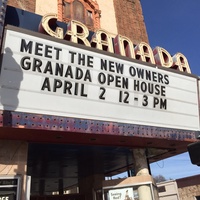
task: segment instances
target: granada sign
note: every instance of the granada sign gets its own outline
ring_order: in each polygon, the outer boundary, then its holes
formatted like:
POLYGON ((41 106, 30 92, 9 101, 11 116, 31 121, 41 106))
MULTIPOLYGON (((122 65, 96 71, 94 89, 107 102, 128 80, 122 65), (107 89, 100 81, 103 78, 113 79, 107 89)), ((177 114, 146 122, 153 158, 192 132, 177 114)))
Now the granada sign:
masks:
POLYGON ((152 50, 150 46, 146 42, 142 42, 136 45, 132 43, 130 39, 124 36, 118 35, 113 39, 111 35, 107 31, 100 29, 96 31, 93 35, 91 40, 88 39, 89 34, 89 30, 85 25, 80 22, 73 20, 69 22, 66 33, 61 27, 51 28, 53 23, 53 27, 56 27, 57 16, 56 14, 46 14, 42 19, 39 27, 39 31, 50 35, 57 38, 71 41, 71 42, 83 44, 87 46, 92 47, 109 52, 114 53, 131 58, 154 64, 168 68, 171 68, 189 73, 191 72, 187 59, 182 53, 176 53, 172 58, 168 51, 161 47, 157 47, 152 50))

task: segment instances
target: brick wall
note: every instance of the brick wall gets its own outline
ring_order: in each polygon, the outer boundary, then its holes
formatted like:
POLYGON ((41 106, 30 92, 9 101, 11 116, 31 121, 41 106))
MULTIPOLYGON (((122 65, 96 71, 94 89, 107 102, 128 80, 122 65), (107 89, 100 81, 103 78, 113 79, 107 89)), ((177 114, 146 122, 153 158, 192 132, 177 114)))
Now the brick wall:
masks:
POLYGON ((35 4, 36 0, 8 0, 8 5, 18 8, 19 8, 23 10, 27 10, 25 11, 33 12, 34 14, 35 10, 35 4))
MULTIPOLYGON (((141 7, 140 0, 113 0, 114 7, 117 27, 117 33, 127 37, 131 39, 134 44, 138 44, 139 42, 143 41, 148 43, 148 38, 145 25, 141 7)), ((35 12, 36 0, 8 0, 8 5, 10 5, 27 11, 34 12, 35 12)), ((107 9, 107 4, 105 6, 107 9)), ((104 8, 100 8, 100 10, 103 9, 104 8)), ((102 15, 104 14, 103 12, 102 15)))
POLYGON ((181 188, 178 189, 179 193, 180 200, 192 200, 196 199, 193 197, 200 196, 200 185, 192 185, 194 186, 190 186, 181 188))
POLYGON ((180 179, 175 180, 177 181, 178 189, 180 200, 194 200, 194 197, 199 196, 200 196, 200 175, 197 175, 193 176, 180 179))
POLYGON ((145 25, 141 7, 140 0, 113 0, 115 9, 117 25, 118 33, 131 39, 134 44, 136 44, 142 41, 148 43, 148 38, 145 25))

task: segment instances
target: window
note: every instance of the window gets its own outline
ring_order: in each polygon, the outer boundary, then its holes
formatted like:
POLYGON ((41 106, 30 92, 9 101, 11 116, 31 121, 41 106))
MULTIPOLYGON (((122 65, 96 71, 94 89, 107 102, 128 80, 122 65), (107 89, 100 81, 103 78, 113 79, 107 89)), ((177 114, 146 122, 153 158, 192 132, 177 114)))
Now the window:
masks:
POLYGON ((65 17, 70 19, 71 17, 70 4, 71 3, 65 2, 64 3, 64 15, 65 17))
POLYGON ((160 186, 159 188, 158 186, 158 191, 159 193, 166 192, 166 190, 165 186, 160 186))
MULTIPOLYGON (((71 20, 75 20, 79 21, 87 26, 89 30, 93 30, 94 31, 100 27, 100 12, 98 8, 99 8, 97 2, 94 0, 64 0, 62 4, 62 8, 57 8, 62 11, 57 13, 62 13, 62 16, 59 16, 59 19, 67 23, 71 20)), ((57 5, 60 6, 60 4, 57 5)))
POLYGON ((83 5, 80 1, 76 0, 74 0, 73 5, 72 3, 73 11, 73 19, 79 21, 83 23, 85 22, 85 10, 83 5))

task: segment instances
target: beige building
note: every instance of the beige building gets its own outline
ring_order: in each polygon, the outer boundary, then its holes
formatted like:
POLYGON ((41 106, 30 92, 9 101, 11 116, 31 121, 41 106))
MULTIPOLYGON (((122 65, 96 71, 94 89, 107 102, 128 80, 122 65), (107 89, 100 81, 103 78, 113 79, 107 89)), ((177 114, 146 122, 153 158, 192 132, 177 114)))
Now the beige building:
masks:
POLYGON ((158 190, 159 194, 159 200, 180 200, 178 191, 177 182, 174 180, 168 180, 170 181, 160 182, 162 183, 157 183, 158 190))
POLYGON ((200 175, 196 175, 188 177, 187 177, 174 180, 164 181, 166 182, 157 183, 158 190, 159 194, 159 200, 199 200, 200 198, 200 175))

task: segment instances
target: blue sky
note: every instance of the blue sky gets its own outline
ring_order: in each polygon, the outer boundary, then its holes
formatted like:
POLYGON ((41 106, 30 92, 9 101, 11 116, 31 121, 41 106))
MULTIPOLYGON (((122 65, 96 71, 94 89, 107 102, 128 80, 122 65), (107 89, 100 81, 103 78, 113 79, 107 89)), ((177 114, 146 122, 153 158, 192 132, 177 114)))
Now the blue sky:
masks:
POLYGON ((141 2, 147 30, 151 47, 159 46, 165 48, 169 53, 173 55, 178 52, 183 53, 187 58, 189 62, 191 69, 192 73, 200 76, 200 0, 187 1, 189 0, 172 0, 174 1, 165 0, 159 1, 161 0, 141 0, 141 2))
POLYGON ((163 175, 167 180, 170 179, 177 179, 185 177, 187 177, 195 175, 200 174, 200 167, 197 166, 192 164, 191 163, 188 153, 187 152, 177 156, 173 156, 173 157, 156 162, 150 165, 152 175, 155 176, 159 175, 163 175))
MULTIPOLYGON (((148 35, 151 48, 158 46, 165 48, 171 55, 173 55, 178 52, 183 53, 187 58, 193 75, 194 74, 200 76, 200 0, 187 1, 189 0, 175 0, 171 1, 167 0, 141 0, 144 18, 146 25, 148 35)), ((191 164, 190 159, 188 153, 184 153, 174 157, 167 159, 151 164, 152 175, 157 175, 161 174, 168 179, 176 179, 184 177, 191 176, 196 174, 200 174, 200 167, 191 164)))

